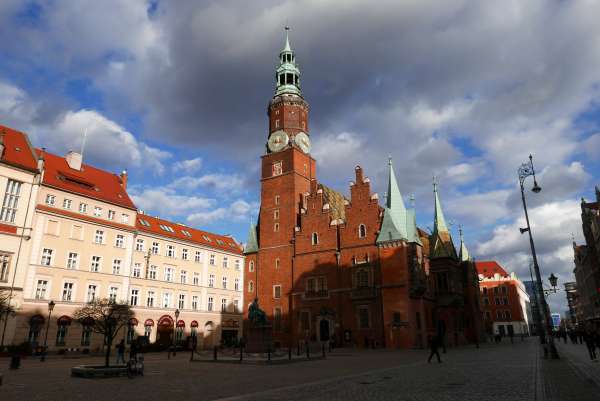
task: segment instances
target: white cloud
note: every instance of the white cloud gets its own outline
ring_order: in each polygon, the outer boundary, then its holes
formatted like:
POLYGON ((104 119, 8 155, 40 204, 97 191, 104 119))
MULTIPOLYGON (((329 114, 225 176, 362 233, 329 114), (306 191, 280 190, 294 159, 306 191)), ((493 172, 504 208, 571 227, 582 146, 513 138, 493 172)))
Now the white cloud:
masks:
POLYGON ((244 180, 242 176, 238 174, 211 173, 199 177, 187 176, 181 177, 172 182, 168 187, 188 190, 193 190, 202 187, 219 192, 239 193, 243 188, 244 184, 244 180))
POLYGON ((459 195, 446 202, 446 210, 459 220, 461 224, 488 225, 507 217, 509 213, 506 203, 511 191, 507 190, 495 190, 489 192, 464 195, 459 195))
POLYGON ((240 199, 235 201, 228 206, 206 211, 197 212, 190 214, 187 218, 187 222, 192 225, 201 226, 214 223, 218 221, 236 222, 249 221, 251 216, 259 206, 257 203, 249 203, 244 200, 240 199))
POLYGON ((187 173, 185 174, 190 174, 199 170, 202 166, 202 157, 197 157, 193 159, 183 160, 179 161, 173 164, 172 168, 173 172, 179 172, 181 171, 187 173))
POLYGON ((206 209, 216 205, 216 200, 209 198, 194 196, 181 195, 170 189, 161 187, 155 188, 146 188, 142 190, 137 190, 133 187, 129 191, 135 203, 138 208, 147 212, 156 213, 161 216, 167 218, 174 216, 185 216, 199 209, 206 209))

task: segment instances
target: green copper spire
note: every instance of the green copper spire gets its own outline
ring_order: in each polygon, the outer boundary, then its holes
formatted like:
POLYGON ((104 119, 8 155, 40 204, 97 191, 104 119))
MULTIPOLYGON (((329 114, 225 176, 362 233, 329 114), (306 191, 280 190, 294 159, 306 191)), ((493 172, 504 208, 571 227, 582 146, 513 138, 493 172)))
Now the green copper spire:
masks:
POLYGON ((464 242, 463 231, 461 226, 459 226, 459 232, 461 244, 459 254, 459 258, 461 262, 464 262, 471 261, 471 258, 468 250, 464 242))
POLYGON ((255 224, 251 224, 249 230, 247 241, 247 242, 244 249, 244 253, 246 254, 258 252, 259 247, 258 244, 256 228, 255 224))
POLYGON ((415 213, 414 209, 407 210, 403 201, 401 193, 398 186, 391 158, 388 160, 388 186, 385 210, 381 228, 376 242, 395 241, 402 240, 420 243, 417 232, 416 225, 415 213))
POLYGON ((433 186, 434 194, 434 206, 435 210, 434 221, 434 231, 439 233, 444 232, 448 232, 448 230, 443 213, 442 208, 437 189, 437 184, 435 176, 434 178, 433 186))
POLYGON ((430 241, 430 257, 434 258, 438 257, 442 258, 447 257, 456 259, 457 257, 456 250, 453 243, 451 235, 449 231, 444 217, 437 187, 437 183, 434 176, 433 188, 434 192, 434 226, 430 241))
POLYGON ((300 84, 300 71, 296 63, 295 54, 290 45, 289 40, 289 27, 285 26, 286 35, 285 44, 283 49, 280 53, 279 61, 279 65, 276 71, 276 95, 289 94, 301 95, 300 84))

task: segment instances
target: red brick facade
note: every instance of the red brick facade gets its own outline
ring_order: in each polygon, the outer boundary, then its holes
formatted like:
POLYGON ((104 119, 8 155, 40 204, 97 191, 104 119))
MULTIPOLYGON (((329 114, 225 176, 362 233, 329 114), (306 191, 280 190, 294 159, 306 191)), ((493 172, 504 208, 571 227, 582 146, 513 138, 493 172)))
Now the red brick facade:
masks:
MULTIPOLYGON (((454 259, 436 259, 435 264, 442 270, 454 269, 453 279, 460 283, 453 287, 460 296, 460 306, 446 310, 439 307, 434 284, 436 276, 429 274, 429 236, 413 223, 415 234, 411 237, 379 239, 386 209, 380 206, 378 196, 371 192, 370 182, 358 165, 355 170, 355 181, 351 184, 349 199, 318 182, 316 176, 316 161, 293 139, 303 132, 308 134, 308 106, 295 86, 286 94, 286 87, 280 87, 269 106, 269 135, 283 130, 289 139, 283 146, 262 156, 261 201, 258 225, 253 227, 246 251, 245 298, 248 304, 257 297, 272 327, 274 345, 293 346, 302 341, 331 341, 343 346, 383 346, 391 348, 424 347, 428 337, 443 325, 457 337, 447 341, 452 344, 464 342, 476 336, 479 311, 466 304, 478 294, 478 286, 461 285, 473 270, 471 262, 460 263, 454 251, 454 259), (469 334, 465 327, 470 318, 473 333, 469 334), (454 323, 439 323, 440 318, 454 323)), ((280 55, 282 60, 295 60, 285 48, 280 55)))

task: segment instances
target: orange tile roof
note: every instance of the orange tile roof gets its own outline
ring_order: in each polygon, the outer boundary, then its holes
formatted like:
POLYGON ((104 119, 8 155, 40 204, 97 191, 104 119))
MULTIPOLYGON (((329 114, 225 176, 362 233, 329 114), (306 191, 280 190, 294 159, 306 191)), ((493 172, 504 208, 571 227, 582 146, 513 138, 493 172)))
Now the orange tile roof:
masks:
POLYGON ((477 271, 479 275, 483 275, 485 277, 493 277, 497 273, 501 275, 499 276, 506 277, 510 275, 495 261, 476 261, 475 264, 477 271))
POLYGON ((148 215, 138 213, 136 220, 136 228, 140 231, 191 242, 241 255, 243 254, 243 248, 234 239, 228 236, 219 235, 196 229, 148 215), (162 228, 163 226, 173 231, 168 231, 162 228), (185 235, 186 231, 189 235, 185 235))
POLYGON ((0 136, 4 142, 5 148, 0 160, 1 162, 35 172, 37 171, 37 156, 32 147, 26 134, 2 125, 0 125, 0 136))
MULTIPOLYGON (((118 175, 94 167, 83 163, 80 171, 71 169, 64 157, 55 155, 51 153, 44 152, 45 165, 45 171, 43 184, 63 190, 107 202, 130 209, 137 210, 126 191, 121 184, 121 179, 118 175)), ((41 155, 43 151, 36 148, 37 153, 41 155)))

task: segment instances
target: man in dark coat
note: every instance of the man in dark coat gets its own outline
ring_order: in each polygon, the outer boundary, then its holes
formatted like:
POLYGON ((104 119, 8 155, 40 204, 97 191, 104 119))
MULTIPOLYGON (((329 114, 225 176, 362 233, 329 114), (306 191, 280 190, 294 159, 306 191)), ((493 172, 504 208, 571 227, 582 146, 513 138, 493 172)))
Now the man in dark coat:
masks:
POLYGON ((428 359, 428 363, 431 363, 431 360, 434 355, 438 356, 437 357, 438 363, 442 363, 439 352, 438 350, 441 344, 440 345, 440 340, 438 335, 434 336, 429 337, 429 346, 431 351, 428 359))

